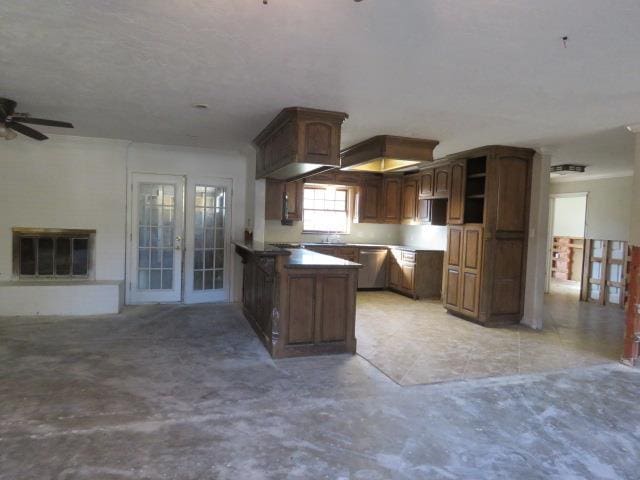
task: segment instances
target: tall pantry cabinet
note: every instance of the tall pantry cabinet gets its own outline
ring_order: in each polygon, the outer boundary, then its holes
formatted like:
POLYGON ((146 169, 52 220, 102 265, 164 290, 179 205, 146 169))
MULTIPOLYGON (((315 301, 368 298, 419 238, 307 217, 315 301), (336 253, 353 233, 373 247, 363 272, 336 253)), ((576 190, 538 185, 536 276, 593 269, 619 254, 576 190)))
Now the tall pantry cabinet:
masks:
POLYGON ((447 250, 445 258, 443 303, 449 312, 488 325, 520 322, 523 312, 528 232, 531 164, 534 153, 531 149, 497 146, 488 146, 450 156, 450 184, 447 216, 448 230, 447 250))

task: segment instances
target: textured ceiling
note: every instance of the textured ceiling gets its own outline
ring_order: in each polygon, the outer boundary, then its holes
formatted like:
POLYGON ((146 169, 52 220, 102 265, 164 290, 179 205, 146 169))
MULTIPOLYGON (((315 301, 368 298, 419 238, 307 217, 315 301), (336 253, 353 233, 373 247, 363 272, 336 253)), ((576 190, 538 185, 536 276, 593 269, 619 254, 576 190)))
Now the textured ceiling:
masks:
POLYGON ((640 121, 640 3, 636 0, 535 0, 463 0, 363 0, 270 0, 267 7, 259 0, 3 0, 0 4, 0 95, 17 99, 21 111, 76 123, 75 135, 121 138, 149 142, 234 149, 242 148, 282 107, 296 105, 347 111, 351 116, 344 125, 343 146, 376 134, 410 135, 441 140, 436 156, 489 143, 504 143, 530 146, 559 145, 558 155, 590 154, 598 168, 629 168, 632 148, 631 136, 621 127, 640 121), (192 109, 194 103, 210 104, 209 110, 192 109), (570 36, 566 49, 560 37, 570 36))

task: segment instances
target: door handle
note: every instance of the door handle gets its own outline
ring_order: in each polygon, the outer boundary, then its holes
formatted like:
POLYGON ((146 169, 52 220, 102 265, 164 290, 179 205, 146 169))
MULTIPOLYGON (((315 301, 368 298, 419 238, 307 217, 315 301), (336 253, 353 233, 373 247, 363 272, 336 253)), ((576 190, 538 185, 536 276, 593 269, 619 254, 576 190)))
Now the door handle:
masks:
POLYGON ((181 250, 182 237, 181 236, 177 236, 175 237, 176 243, 175 249, 177 250, 181 250))

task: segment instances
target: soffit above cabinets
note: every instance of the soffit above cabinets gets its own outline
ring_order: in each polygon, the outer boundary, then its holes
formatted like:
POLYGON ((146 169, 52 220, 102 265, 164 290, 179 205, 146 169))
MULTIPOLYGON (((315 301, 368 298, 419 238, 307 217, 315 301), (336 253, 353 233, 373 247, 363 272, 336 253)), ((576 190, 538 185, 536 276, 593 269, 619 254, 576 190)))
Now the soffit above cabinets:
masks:
POLYGON ((349 147, 341 151, 341 170, 386 173, 416 167, 433 162, 433 150, 440 143, 435 140, 413 138, 388 135, 379 135, 349 147))

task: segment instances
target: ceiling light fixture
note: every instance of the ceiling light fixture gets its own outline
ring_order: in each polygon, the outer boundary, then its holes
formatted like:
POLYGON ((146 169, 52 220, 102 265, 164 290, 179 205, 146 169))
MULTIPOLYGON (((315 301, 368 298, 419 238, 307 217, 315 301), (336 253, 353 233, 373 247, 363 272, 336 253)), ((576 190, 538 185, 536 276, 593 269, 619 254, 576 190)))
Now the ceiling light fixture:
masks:
POLYGON ((584 173, 586 169, 586 165, 574 164, 562 164, 560 165, 555 165, 551 166, 551 173, 554 174, 565 175, 571 173, 584 173))
POLYGON ((206 104, 202 103, 201 104, 197 104, 191 105, 194 107, 192 108, 204 110, 209 108, 210 107, 206 104))
POLYGON ((3 125, 0 125, 0 138, 3 138, 8 141, 9 140, 15 139, 17 137, 17 133, 3 125))

